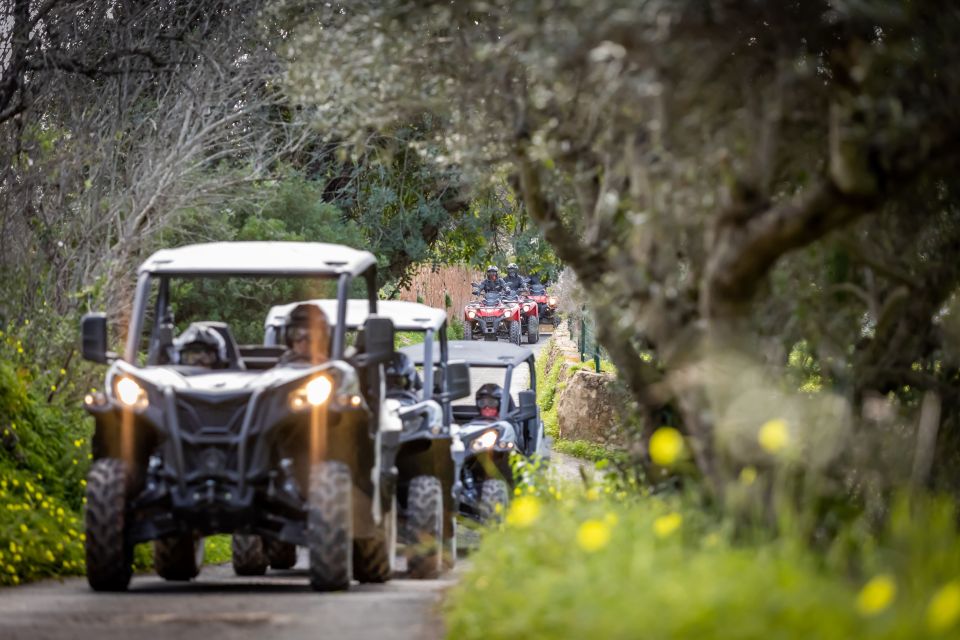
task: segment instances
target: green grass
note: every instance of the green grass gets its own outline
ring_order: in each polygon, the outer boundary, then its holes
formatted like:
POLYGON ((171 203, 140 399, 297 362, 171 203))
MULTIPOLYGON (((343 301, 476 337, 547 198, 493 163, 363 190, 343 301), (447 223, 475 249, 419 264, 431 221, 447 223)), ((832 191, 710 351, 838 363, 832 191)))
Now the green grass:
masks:
POLYGON ((615 459, 624 455, 621 451, 599 444, 581 440, 555 439, 553 447, 554 451, 579 458, 585 460, 596 462, 603 460, 608 460, 615 459))
POLYGON ((223 564, 231 562, 231 536, 228 534, 220 534, 207 537, 205 540, 205 553, 204 562, 207 564, 223 564))
POLYGON ((689 498, 626 497, 594 488, 587 495, 570 488, 549 488, 524 499, 515 498, 502 529, 487 532, 461 583, 452 590, 446 609, 448 638, 488 640, 526 638, 758 639, 947 638, 960 636, 960 596, 951 584, 960 590, 960 537, 957 532, 956 512, 949 501, 899 506, 878 536, 861 521, 849 526, 823 554, 786 528, 780 536, 736 532, 730 523, 689 498), (871 581, 886 588, 863 589, 871 581))

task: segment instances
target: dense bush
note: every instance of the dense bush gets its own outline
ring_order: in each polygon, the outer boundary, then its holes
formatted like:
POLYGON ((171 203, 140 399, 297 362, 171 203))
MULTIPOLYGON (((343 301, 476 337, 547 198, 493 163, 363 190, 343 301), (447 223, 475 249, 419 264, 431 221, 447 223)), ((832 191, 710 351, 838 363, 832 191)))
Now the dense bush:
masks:
POLYGON ((0 584, 14 584, 39 577, 81 572, 83 556, 81 512, 85 482, 84 477, 88 465, 90 426, 77 410, 64 404, 56 384, 50 383, 50 376, 30 366, 22 339, 9 326, 0 344, 0 584))
POLYGON ((960 547, 955 510, 949 502, 900 503, 876 536, 862 521, 847 527, 825 554, 813 552, 805 540, 785 529, 780 537, 768 537, 763 530, 744 532, 689 497, 636 497, 595 487, 587 491, 551 487, 524 492, 514 500, 502 529, 488 532, 461 584, 454 589, 447 609, 448 637, 461 639, 534 638, 760 638, 898 638, 955 637, 960 627, 960 547))

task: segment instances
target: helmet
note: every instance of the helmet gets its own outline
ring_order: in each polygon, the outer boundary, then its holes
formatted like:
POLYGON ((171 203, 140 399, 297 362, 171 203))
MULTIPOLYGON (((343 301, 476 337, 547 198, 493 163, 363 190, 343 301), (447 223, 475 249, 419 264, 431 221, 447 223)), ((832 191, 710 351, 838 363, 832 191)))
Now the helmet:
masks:
POLYGON ((499 272, 498 268, 494 265, 489 265, 486 270, 486 273, 489 279, 493 279, 497 277, 499 272), (493 276, 492 278, 489 276, 493 276))
POLYGON ((225 340, 217 330, 196 323, 190 325, 174 342, 174 346, 178 355, 178 363, 185 365, 212 368, 219 368, 227 365, 228 359, 225 340))
POLYGON ((284 335, 286 345, 291 349, 304 351, 317 349, 326 356, 329 342, 329 324, 325 314, 317 305, 306 303, 295 306, 288 315, 284 335))
POLYGON ((486 383, 478 389, 475 396, 477 405, 480 411, 481 417, 488 418, 495 418, 499 415, 500 405, 503 395, 503 391, 501 387, 494 383, 486 383))
POLYGON ((507 272, 510 277, 518 275, 519 268, 516 263, 510 263, 507 267, 507 272))
POLYGON ((406 354, 397 352, 386 366, 385 371, 387 387, 391 389, 401 389, 409 391, 414 391, 420 387, 417 372, 412 362, 406 354))

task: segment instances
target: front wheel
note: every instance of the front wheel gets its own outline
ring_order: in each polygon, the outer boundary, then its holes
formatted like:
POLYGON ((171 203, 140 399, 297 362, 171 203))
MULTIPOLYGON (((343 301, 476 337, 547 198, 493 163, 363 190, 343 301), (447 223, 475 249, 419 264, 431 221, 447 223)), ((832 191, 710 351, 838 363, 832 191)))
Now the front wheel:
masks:
POLYGON ((271 568, 281 570, 285 570, 293 568, 296 564, 297 560, 297 547, 293 544, 272 539, 265 539, 265 546, 266 554, 271 568))
POLYGON ((307 539, 310 562, 309 575, 312 588, 318 591, 348 590, 352 576, 352 484, 349 467, 339 462, 320 462, 311 467, 307 519, 307 539))
POLYGON ((89 471, 86 490, 85 535, 86 566, 88 583, 95 591, 122 591, 127 589, 132 573, 132 561, 133 549, 126 536, 127 486, 127 467, 122 460, 106 458, 95 461, 89 471))
POLYGON ((411 480, 408 492, 407 507, 407 525, 405 553, 407 560, 407 569, 411 577, 422 579, 433 579, 438 577, 442 570, 443 564, 442 542, 443 538, 443 494, 440 480, 432 476, 417 476, 411 480))
POLYGON ((506 482, 500 479, 488 479, 483 482, 481 491, 480 514, 482 519, 487 522, 498 522, 502 520, 509 498, 509 488, 506 482))
POLYGON ((202 568, 205 547, 203 538, 190 533, 154 540, 154 566, 157 574, 162 578, 168 581, 188 581, 197 576, 202 568))
POLYGON ((534 344, 538 342, 539 336, 539 319, 536 317, 530 317, 528 320, 528 327, 527 338, 528 344, 534 344))
POLYGON ((520 321, 511 321, 509 329, 509 341, 513 344, 519 346, 521 337, 521 325, 520 321))
POLYGON ((397 509, 395 496, 391 509, 383 514, 382 521, 375 534, 372 538, 354 540, 354 572, 358 581, 365 583, 382 583, 392 578, 396 553, 397 509))
POLYGON ((468 321, 464 323, 464 340, 469 341, 473 339, 473 332, 472 323, 468 321))
POLYGON ((231 542, 232 564, 234 571, 238 576, 260 576, 266 573, 268 561, 262 538, 258 535, 244 534, 233 534, 231 542))

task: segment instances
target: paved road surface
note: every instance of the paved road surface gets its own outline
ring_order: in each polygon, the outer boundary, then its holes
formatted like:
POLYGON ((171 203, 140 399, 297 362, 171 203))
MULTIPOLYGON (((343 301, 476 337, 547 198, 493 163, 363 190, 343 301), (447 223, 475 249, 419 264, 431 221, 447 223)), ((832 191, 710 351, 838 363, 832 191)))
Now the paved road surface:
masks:
POLYGON ((355 585, 350 592, 318 594, 310 590, 304 570, 277 572, 262 578, 237 578, 229 565, 206 566, 198 579, 190 583, 168 583, 152 575, 135 576, 128 593, 108 594, 91 592, 83 578, 60 582, 49 581, 0 591, 0 637, 4 640, 34 640, 95 638, 99 640, 168 638, 178 640, 311 639, 324 638, 365 639, 426 639, 443 637, 439 608, 444 590, 455 582, 456 572, 436 581, 395 580, 383 585, 355 585))
MULTIPOLYGON (((102 594, 91 592, 84 579, 69 579, 62 582, 48 581, 11 589, 0 589, 0 640, 31 640, 93 638, 97 640, 167 638, 179 640, 252 639, 286 640, 303 638, 388 639, 427 639, 443 637, 440 607, 444 591, 455 582, 461 568, 437 581, 394 580, 384 585, 356 585, 347 593, 320 594, 310 591, 304 571, 305 558, 302 552, 298 569, 274 573, 262 578, 236 578, 230 566, 206 566, 198 579, 190 583, 168 583, 152 575, 136 576, 128 593, 102 594)), ((554 461, 562 476, 577 476, 577 461, 565 456, 555 456, 554 461)), ((513 391, 526 387, 529 381, 524 374, 516 379, 513 391)), ((546 340, 531 348, 538 354, 546 340)), ((476 386, 487 380, 477 375, 476 386)))

